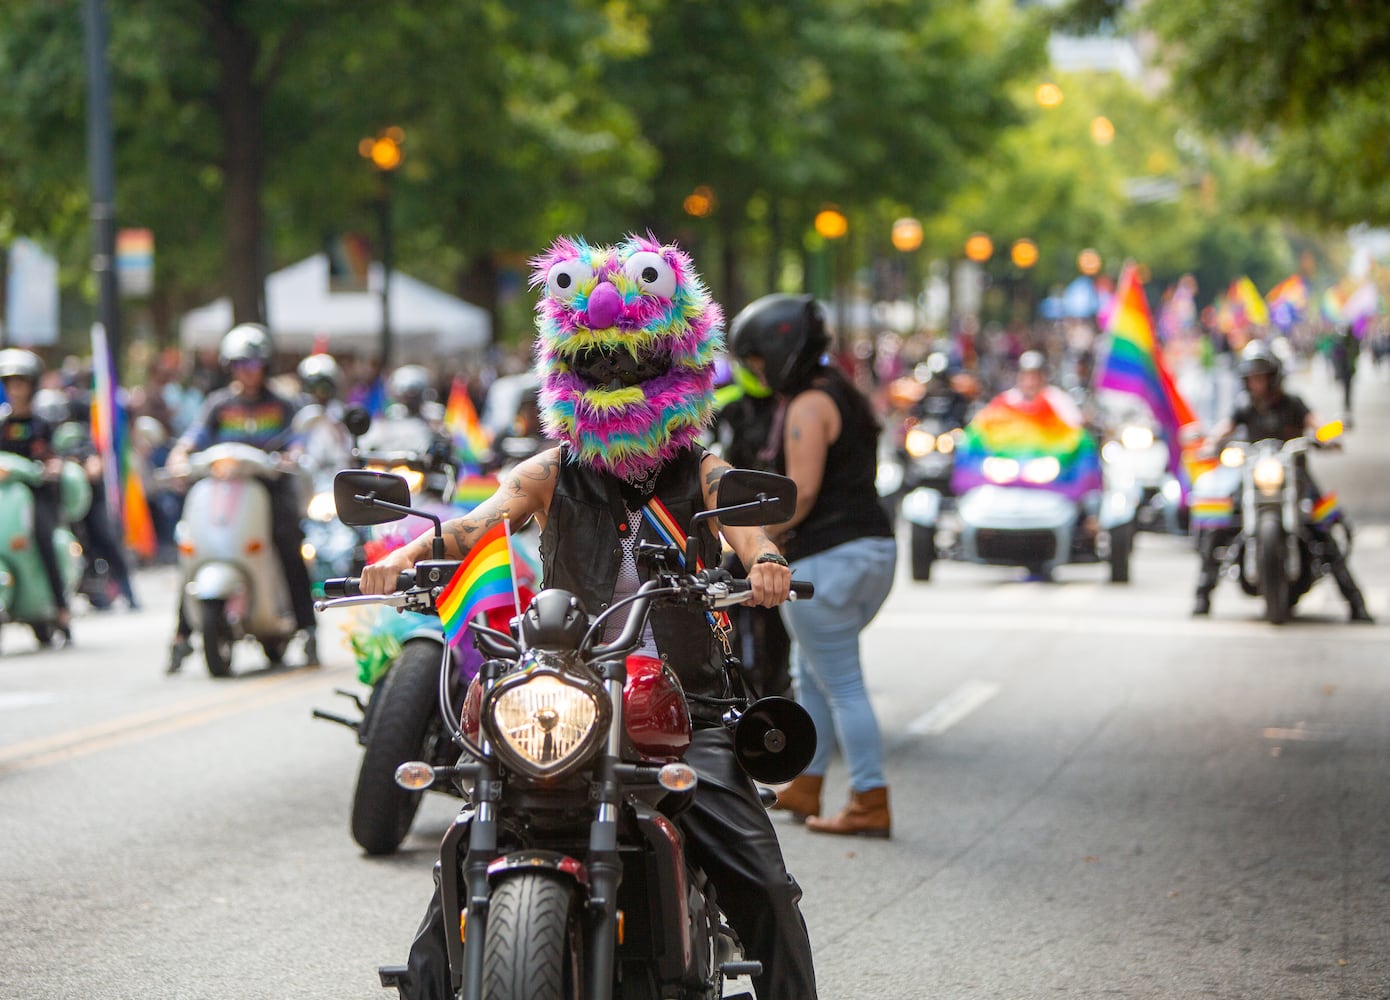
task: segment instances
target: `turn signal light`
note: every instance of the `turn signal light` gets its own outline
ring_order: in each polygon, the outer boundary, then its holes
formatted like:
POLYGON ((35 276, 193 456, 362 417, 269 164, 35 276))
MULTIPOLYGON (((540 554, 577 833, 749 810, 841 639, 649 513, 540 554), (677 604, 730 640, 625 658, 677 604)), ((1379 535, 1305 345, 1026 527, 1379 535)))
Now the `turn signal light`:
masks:
POLYGON ((245 549, 247 555, 255 555, 261 552, 264 547, 263 542, 257 539, 253 539, 246 544, 245 549))
POLYGON ((619 945, 624 944, 625 936, 625 912, 622 910, 618 910, 616 915, 617 919, 617 941, 619 945))
POLYGON ((20 534, 12 537, 10 541, 10 550, 17 552, 26 550, 29 546, 29 538, 25 535, 20 534))
POLYGON ((435 773, 430 765, 421 761, 408 761, 401 764, 395 772, 395 780, 397 785, 404 789, 412 791, 420 791, 429 788, 434 781, 435 773))
POLYGON ((695 770, 687 764, 679 762, 664 765, 658 773, 658 783, 666 790, 672 792, 686 791, 695 787, 698 779, 695 770))
POLYGON ((188 557, 193 557, 195 550, 193 544, 190 542, 178 542, 178 550, 181 555, 188 557))
POLYGON ((467 914, 466 910, 460 913, 459 924, 459 929, 460 941, 466 943, 466 932, 467 914))

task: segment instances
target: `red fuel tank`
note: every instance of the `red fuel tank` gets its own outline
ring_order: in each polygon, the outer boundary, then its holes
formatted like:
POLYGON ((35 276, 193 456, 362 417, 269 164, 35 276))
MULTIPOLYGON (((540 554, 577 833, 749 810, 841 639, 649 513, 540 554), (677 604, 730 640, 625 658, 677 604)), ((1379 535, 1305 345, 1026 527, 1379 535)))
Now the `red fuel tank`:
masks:
POLYGON ((692 727, 683 692, 677 680, 660 659, 641 655, 632 655, 627 658, 627 679, 624 689, 624 715, 626 734, 635 752, 646 763, 667 763, 679 760, 683 757, 691 742, 692 727))

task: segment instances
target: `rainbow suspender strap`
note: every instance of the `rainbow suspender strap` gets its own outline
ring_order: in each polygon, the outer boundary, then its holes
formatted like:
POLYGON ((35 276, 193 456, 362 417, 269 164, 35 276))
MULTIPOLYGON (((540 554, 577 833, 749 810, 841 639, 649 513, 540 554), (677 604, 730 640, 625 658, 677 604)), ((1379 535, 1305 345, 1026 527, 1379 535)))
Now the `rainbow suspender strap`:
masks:
MULTIPOLYGON (((682 564, 686 566, 686 538, 668 509, 658 497, 654 494, 642 510, 643 517, 666 545, 675 547, 681 554, 682 564)), ((731 642, 732 628, 728 615, 722 611, 706 611, 705 615, 726 656, 732 656, 732 646, 731 642)), ((705 568, 697 550, 695 554, 695 573, 705 568)))

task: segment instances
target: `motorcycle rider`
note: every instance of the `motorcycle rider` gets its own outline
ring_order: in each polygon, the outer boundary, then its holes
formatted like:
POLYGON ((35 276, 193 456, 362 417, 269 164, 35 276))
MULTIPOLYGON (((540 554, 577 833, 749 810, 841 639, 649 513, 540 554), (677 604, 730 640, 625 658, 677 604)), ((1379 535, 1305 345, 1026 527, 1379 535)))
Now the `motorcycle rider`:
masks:
MULTIPOLYGON (((561 240, 534 262, 533 284, 546 290, 537 311, 541 411, 547 435, 561 442, 503 474, 497 493, 471 512, 443 525, 448 558, 461 558, 485 531, 505 519, 518 527, 533 515, 542 526, 541 551, 546 585, 574 591, 594 613, 634 592, 648 571, 633 557, 638 540, 657 540, 642 514, 656 499, 668 505, 679 528, 698 510, 715 506, 718 481, 729 465, 697 445, 713 402, 713 357, 721 338, 722 316, 686 254, 673 246, 631 236, 617 247, 592 247, 580 240, 561 240)), ((686 758, 701 779, 692 805, 680 818, 689 857, 707 873, 748 957, 764 965, 753 984, 762 1000, 814 1000, 816 992, 810 947, 799 909, 800 889, 786 872, 777 836, 753 784, 737 765, 730 731, 721 722, 722 707, 712 701, 730 694, 721 643, 698 609, 662 608, 653 611, 643 648, 668 660, 686 691, 695 730, 686 758)), ((723 533, 747 567, 755 604, 774 607, 789 595, 791 571, 762 528, 723 527, 723 533)), ((411 950, 408 995, 416 1000, 450 997, 443 911, 437 889, 411 950)), ((393 589, 399 572, 430 556, 430 532, 363 570, 362 593, 387 593, 393 589)), ((703 531, 699 543, 706 566, 718 563, 720 546, 712 531, 703 531)), ((614 638, 625 622, 615 614, 608 637, 614 638)))
MULTIPOLYGON (((209 395, 200 413, 171 451, 166 466, 173 472, 186 467, 189 455, 219 443, 238 441, 268 452, 282 451, 292 443, 295 404, 272 391, 266 382, 273 349, 268 330, 259 324, 249 323, 233 327, 224 337, 219 348, 219 362, 231 377, 230 385, 209 395)), ((294 477, 287 475, 266 483, 271 503, 273 544, 286 577, 298 629, 303 633, 306 664, 318 664, 315 623, 308 572, 301 553, 303 535, 300 519, 300 499, 294 477)), ((171 645, 168 673, 175 673, 192 650, 189 638, 192 630, 180 599, 176 632, 171 645)))
MULTIPOLYGON (((1231 417, 1219 424, 1211 434, 1212 450, 1218 453, 1240 428, 1251 442, 1270 439, 1287 441, 1316 430, 1319 425, 1304 400, 1283 388, 1281 362, 1263 341, 1253 341, 1241 351, 1238 369, 1245 391, 1238 397, 1231 417)), ((1330 533, 1316 529, 1325 548, 1334 578, 1349 606, 1351 622, 1370 623, 1374 620, 1366 608, 1363 596, 1351 573, 1344 554, 1330 533)), ((1201 564, 1193 612, 1197 616, 1209 615, 1211 595, 1218 581, 1219 567, 1214 532, 1202 532, 1198 541, 1201 564)), ((1304 464, 1299 463, 1299 490, 1305 498, 1315 502, 1322 494, 1304 464)))
POLYGON ((343 423, 344 408, 339 396, 342 383, 342 371, 333 356, 323 353, 316 353, 303 358, 297 369, 301 392, 301 404, 296 421, 296 448, 306 457, 311 470, 335 470, 347 467, 351 459, 352 437, 343 423), (307 426, 299 425, 312 415, 307 426))
POLYGON ((33 488, 33 529, 34 541, 50 585, 56 613, 54 628, 64 636, 65 643, 71 643, 71 614, 67 605, 61 573, 53 543, 54 533, 59 525, 60 496, 57 478, 61 470, 62 459, 53 449, 53 426, 34 411, 34 400, 43 371, 43 364, 38 356, 27 350, 12 348, 0 351, 0 383, 3 387, 6 404, 0 408, 0 449, 42 464, 44 477, 42 484, 33 488))
POLYGON ((381 419, 373 423, 358 443, 362 451, 383 452, 413 452, 424 454, 437 439, 448 440, 443 430, 443 409, 434 398, 430 371, 419 364, 406 364, 393 371, 386 384, 387 406, 381 419))
POLYGON ((1058 417, 1066 423, 1074 427, 1084 427, 1085 416, 1075 400, 1065 391, 1049 383, 1047 379, 1045 355, 1037 350, 1029 350, 1022 353, 1019 358, 1015 385, 1000 395, 1010 406, 1025 407, 1040 398, 1047 402, 1058 417))

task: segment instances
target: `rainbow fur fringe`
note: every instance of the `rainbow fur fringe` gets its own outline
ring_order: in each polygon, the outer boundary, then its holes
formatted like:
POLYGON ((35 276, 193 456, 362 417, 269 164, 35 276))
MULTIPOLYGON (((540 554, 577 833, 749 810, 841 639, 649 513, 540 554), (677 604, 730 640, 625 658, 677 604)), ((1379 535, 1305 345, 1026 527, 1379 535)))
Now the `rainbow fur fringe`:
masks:
POLYGON ((616 247, 591 246, 582 239, 561 239, 534 260, 531 286, 547 289, 537 305, 537 353, 542 382, 539 397, 543 426, 549 436, 568 442, 579 460, 623 478, 631 478, 657 467, 697 438, 713 414, 714 355, 722 348, 722 316, 687 254, 674 245, 661 245, 652 237, 629 236, 616 247), (630 351, 634 356, 669 358, 669 370, 638 385, 609 389, 588 384, 572 368, 581 351, 630 351), (601 329, 591 326, 590 301, 602 283, 617 291, 622 305, 601 329), (662 261, 675 280, 668 296, 644 288, 638 277, 662 261), (556 294, 549 280, 557 265, 571 265, 578 287, 567 295, 556 294))
POLYGON ((1095 442, 1084 429, 1065 422, 1041 394, 1028 403, 1008 392, 992 401, 966 427, 956 454, 951 486, 957 495, 978 486, 989 484, 1049 490, 1077 500, 1102 486, 1099 456, 1095 442), (1054 459, 1056 474, 1048 479, 1047 475, 1054 467, 1054 459))

